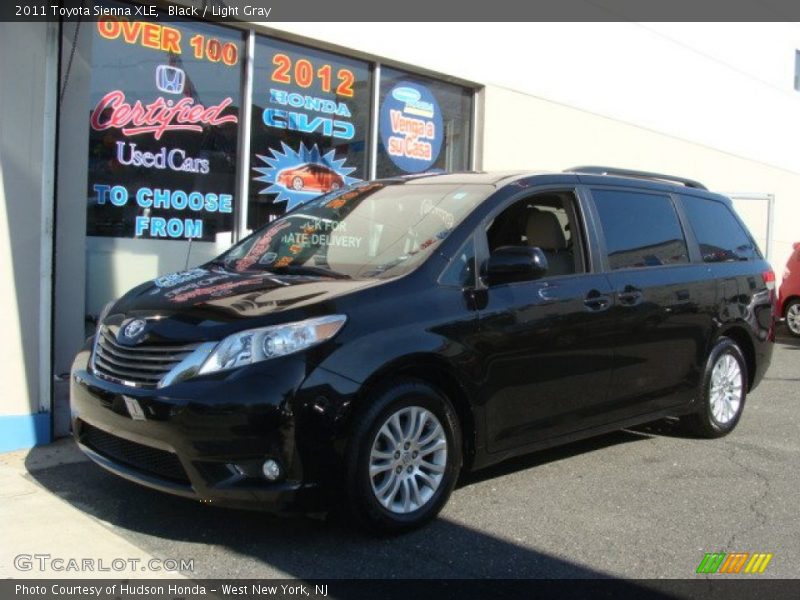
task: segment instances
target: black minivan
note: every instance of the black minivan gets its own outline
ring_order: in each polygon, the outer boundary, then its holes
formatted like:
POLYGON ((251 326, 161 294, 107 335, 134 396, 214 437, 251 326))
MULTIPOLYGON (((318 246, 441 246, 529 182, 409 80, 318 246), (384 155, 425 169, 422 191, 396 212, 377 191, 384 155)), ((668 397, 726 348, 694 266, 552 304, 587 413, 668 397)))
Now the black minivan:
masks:
POLYGON ((143 283, 103 309, 96 334, 74 360, 71 391, 74 434, 82 450, 100 466, 142 485, 208 502, 278 511, 343 506, 360 522, 377 529, 400 532, 433 518, 446 502, 462 470, 479 469, 512 456, 668 416, 677 417, 696 434, 715 438, 730 433, 741 417, 747 393, 760 381, 772 358, 775 276, 728 200, 693 181, 664 175, 584 166, 564 173, 471 173, 413 176, 360 183, 314 199, 263 227, 206 265, 143 283))

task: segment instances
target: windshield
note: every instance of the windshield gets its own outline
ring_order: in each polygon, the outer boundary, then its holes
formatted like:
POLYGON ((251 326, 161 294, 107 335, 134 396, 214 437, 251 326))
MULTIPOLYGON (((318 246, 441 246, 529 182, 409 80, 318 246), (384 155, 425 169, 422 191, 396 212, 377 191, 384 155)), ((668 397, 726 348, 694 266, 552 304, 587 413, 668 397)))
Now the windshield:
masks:
POLYGON ((214 261, 236 271, 264 270, 294 274, 316 274, 352 278, 397 276, 407 273, 424 260, 474 208, 494 190, 493 186, 413 183, 371 182, 321 196, 260 229, 214 261))

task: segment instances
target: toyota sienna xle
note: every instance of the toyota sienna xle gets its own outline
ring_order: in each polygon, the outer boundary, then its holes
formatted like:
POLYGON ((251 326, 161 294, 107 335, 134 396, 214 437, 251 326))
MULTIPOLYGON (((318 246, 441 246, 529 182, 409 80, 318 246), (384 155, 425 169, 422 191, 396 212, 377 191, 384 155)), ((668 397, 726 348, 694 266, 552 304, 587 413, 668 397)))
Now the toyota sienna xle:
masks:
POLYGON ((693 433, 714 438, 731 432, 740 420, 747 396, 770 365, 773 335, 774 274, 727 200, 693 181, 655 174, 585 167, 559 174, 449 174, 390 179, 359 184, 313 200, 260 229, 203 267, 145 282, 103 309, 96 333, 76 359, 72 375, 73 432, 84 453, 113 473, 153 488, 212 503, 279 510, 345 506, 358 521, 379 529, 396 531, 414 527, 435 516, 447 500, 462 470, 478 469, 516 455, 668 416, 678 417, 693 433))

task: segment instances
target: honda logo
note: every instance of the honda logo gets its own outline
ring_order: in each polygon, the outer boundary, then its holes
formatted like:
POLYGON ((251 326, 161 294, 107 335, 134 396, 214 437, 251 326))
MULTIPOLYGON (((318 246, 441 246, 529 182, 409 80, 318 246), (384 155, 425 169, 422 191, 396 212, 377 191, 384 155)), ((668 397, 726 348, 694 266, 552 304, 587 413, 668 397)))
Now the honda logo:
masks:
POLYGON ((155 79, 157 88, 164 93, 179 94, 183 92, 185 81, 185 73, 181 68, 165 65, 158 65, 155 74, 155 79))

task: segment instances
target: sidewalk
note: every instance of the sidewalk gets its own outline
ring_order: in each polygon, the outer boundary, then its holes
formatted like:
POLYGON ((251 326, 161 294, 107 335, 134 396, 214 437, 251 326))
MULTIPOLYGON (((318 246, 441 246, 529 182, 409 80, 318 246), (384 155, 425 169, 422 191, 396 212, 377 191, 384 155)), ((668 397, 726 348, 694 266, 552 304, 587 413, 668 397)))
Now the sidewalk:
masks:
POLYGON ((163 578, 181 577, 178 573, 144 570, 151 559, 156 558, 126 540, 115 532, 113 525, 88 515, 36 483, 29 473, 61 465, 87 460, 68 438, 43 447, 0 454, 0 578, 67 578, 98 577, 119 579, 132 577, 163 578), (16 560, 23 568, 30 563, 30 571, 15 568, 15 557, 26 555, 16 560), (39 559, 32 555, 49 555, 50 559, 39 559), (43 561, 49 562, 45 569, 39 569, 43 561), (60 563, 54 559, 64 559, 60 563))

